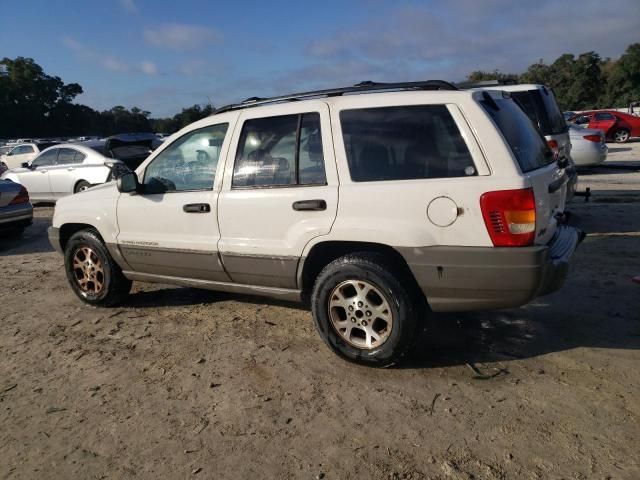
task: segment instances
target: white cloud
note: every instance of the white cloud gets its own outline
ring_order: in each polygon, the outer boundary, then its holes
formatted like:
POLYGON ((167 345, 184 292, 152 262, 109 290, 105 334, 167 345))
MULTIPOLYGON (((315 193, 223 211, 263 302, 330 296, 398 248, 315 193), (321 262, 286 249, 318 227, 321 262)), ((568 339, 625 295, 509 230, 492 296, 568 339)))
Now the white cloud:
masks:
POLYGON ((164 24, 153 28, 149 27, 145 28, 143 33, 145 41, 154 47, 163 48, 180 51, 196 49, 210 43, 218 42, 222 40, 222 35, 214 29, 197 25, 181 24, 164 24))
POLYGON ((132 65, 122 60, 115 55, 102 53, 97 51, 83 43, 72 37, 67 36, 62 38, 63 45, 73 51, 78 57, 86 60, 98 65, 106 70, 114 72, 140 72, 149 75, 157 75, 159 71, 155 63, 149 60, 145 60, 136 65, 132 65))
POLYGON ((133 14, 138 13, 138 9, 136 4, 135 4, 134 0, 118 0, 121 7, 127 12, 133 14))
POLYGON ((451 80, 460 80, 473 70, 499 70, 518 73, 541 58, 550 63, 563 53, 579 53, 594 51, 604 56, 619 56, 632 42, 637 42, 640 7, 638 0, 610 0, 605 17, 601 15, 602 3, 598 0, 582 0, 579 8, 567 3, 553 0, 540 0, 536 5, 506 0, 450 0, 447 4, 402 6, 397 4, 345 29, 334 31, 309 43, 305 52, 325 65, 350 61, 372 66, 381 74, 404 75, 405 79, 418 76, 451 80))
POLYGON ((140 70, 144 73, 148 75, 157 75, 158 73, 158 69, 155 63, 148 60, 146 60, 142 62, 140 66, 140 70))

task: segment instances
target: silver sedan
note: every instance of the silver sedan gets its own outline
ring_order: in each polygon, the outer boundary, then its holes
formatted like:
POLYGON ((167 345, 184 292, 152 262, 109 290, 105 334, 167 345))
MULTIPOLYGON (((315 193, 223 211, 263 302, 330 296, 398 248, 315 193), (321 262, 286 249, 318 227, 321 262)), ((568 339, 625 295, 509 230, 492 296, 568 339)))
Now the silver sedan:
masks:
POLYGON ((33 208, 27 191, 22 185, 6 180, 0 180, 0 236, 5 236, 9 234, 20 234, 26 227, 32 223, 33 213, 33 208))
POLYGON ((600 164, 606 160, 608 152, 608 148, 605 142, 605 138, 604 134, 601 130, 585 128, 579 126, 575 124, 569 123, 569 127, 570 139, 572 147, 571 152, 571 157, 576 166, 580 167, 587 166, 595 166, 600 164))
POLYGON ((61 197, 85 190, 94 185, 103 183, 115 179, 116 173, 128 168, 119 160, 108 158, 92 148, 77 144, 58 144, 43 151, 31 162, 5 172, 0 178, 7 179, 23 184, 27 188, 33 201, 49 201, 54 202, 61 197))

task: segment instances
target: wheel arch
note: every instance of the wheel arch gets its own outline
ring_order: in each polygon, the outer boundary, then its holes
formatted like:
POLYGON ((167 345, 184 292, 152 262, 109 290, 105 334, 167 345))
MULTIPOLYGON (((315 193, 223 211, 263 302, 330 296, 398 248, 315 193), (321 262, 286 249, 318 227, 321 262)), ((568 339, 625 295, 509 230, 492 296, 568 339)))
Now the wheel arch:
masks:
POLYGON ((93 185, 91 182, 82 178, 76 180, 73 187, 73 193, 77 193, 77 189, 79 184, 83 182, 88 183, 90 187, 91 186, 93 185))
POLYGON ((59 227, 60 231, 60 245, 63 251, 64 251, 69 240, 74 234, 80 231, 85 230, 94 230, 104 244, 104 239, 97 228, 91 224, 81 223, 65 223, 59 227))
POLYGON ((299 262, 297 274, 297 283, 302 292, 304 298, 308 298, 313 287, 315 280, 325 266, 342 256, 358 252, 380 253, 393 266, 397 267, 402 276, 412 283, 412 289, 424 299, 424 295, 418 285, 405 259, 398 250, 388 245, 374 242, 329 240, 314 244, 305 256, 299 262))

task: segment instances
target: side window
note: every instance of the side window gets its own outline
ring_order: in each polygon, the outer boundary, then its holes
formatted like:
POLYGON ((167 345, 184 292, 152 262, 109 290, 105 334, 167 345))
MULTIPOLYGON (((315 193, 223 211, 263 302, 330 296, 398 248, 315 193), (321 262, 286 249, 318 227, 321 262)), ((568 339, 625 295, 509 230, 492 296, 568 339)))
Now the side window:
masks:
POLYGON ((32 146, 28 145, 24 145, 20 147, 20 154, 29 154, 34 153, 34 149, 32 146))
POLYGON ((591 114, 582 114, 584 115, 580 115, 575 119, 574 123, 580 125, 585 125, 589 123, 591 114))
POLYGON ((320 129, 320 115, 316 113, 305 113, 248 120, 244 123, 235 160, 232 187, 254 187, 304 185, 325 185, 326 181, 320 129))
POLYGON ((228 126, 228 124, 224 123, 203 128, 190 132, 177 139, 157 156, 147 167, 145 171, 143 184, 146 193, 159 193, 176 191, 209 190, 213 187, 220 152, 228 126))
POLYGON ((595 114, 595 120, 598 121, 605 121, 614 120, 614 116, 612 114, 604 112, 600 112, 595 114))
POLYGON ((60 148, 56 163, 58 165, 69 165, 74 164, 81 163, 84 158, 83 154, 73 149, 67 148, 60 148))
POLYGON ((50 166, 55 164, 58 155, 59 149, 51 149, 53 150, 48 150, 42 153, 32 162, 32 166, 37 167, 50 166))
POLYGON ((429 106, 408 106, 345 110, 340 113, 341 125, 351 179, 356 182, 456 177, 478 175, 469 151, 454 120, 445 105, 431 105, 429 106))

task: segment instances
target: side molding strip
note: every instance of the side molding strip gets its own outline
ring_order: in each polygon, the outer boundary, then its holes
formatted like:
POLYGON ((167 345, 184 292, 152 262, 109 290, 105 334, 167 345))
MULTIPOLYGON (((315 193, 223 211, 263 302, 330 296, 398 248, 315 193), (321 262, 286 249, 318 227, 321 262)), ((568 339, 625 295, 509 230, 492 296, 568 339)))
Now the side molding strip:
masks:
POLYGON ((272 297, 284 300, 297 302, 301 302, 301 294, 300 290, 274 287, 270 287, 223 282, 161 275, 144 273, 129 271, 122 271, 126 278, 135 281, 181 285, 182 286, 234 293, 272 297))

